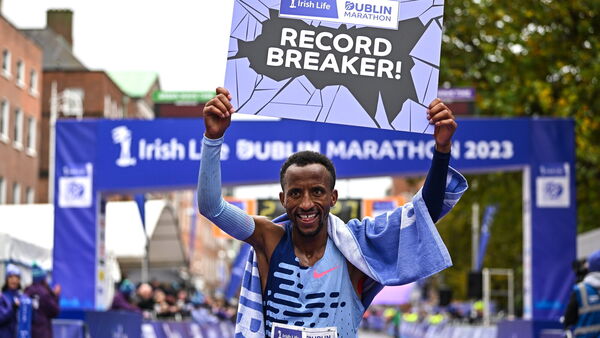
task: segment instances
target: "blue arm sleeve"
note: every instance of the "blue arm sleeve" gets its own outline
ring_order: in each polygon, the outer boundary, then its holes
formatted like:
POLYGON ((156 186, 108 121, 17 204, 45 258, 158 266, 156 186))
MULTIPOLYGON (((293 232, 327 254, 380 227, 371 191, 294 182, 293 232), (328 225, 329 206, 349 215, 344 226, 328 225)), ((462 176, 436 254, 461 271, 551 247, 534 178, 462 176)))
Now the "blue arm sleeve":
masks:
POLYGON ((422 192, 423 199, 426 205, 433 222, 435 222, 440 218, 446 189, 446 182, 450 157, 450 153, 442 153, 435 150, 431 166, 424 184, 422 192))
POLYGON ((253 218, 240 209, 226 202, 221 195, 221 180, 220 157, 220 151, 223 141, 222 137, 215 140, 204 137, 202 149, 200 170, 198 182, 198 206, 200 213, 214 223, 221 229, 233 237, 239 240, 245 240, 253 234, 255 228, 255 224, 253 218))

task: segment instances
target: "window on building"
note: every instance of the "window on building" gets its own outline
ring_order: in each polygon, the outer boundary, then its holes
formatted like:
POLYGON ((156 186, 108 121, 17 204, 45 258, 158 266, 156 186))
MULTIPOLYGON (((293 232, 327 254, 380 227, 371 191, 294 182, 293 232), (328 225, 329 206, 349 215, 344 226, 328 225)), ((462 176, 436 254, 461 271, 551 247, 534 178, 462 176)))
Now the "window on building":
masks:
POLYGON ((62 103, 60 109, 62 113, 66 116, 75 116, 81 118, 83 115, 83 102, 85 95, 85 90, 82 88, 67 88, 63 90, 62 94, 62 103))
POLYGON ((37 73, 35 69, 32 69, 30 72, 30 93, 33 95, 37 95, 38 93, 38 77, 37 73))
POLYGON ((28 120, 28 129, 27 146, 27 150, 30 155, 35 155, 36 153, 36 144, 37 130, 37 126, 36 119, 33 117, 29 117, 28 120))
POLYGON ((7 142, 9 139, 9 104, 8 100, 2 100, 0 103, 0 141, 7 142))
POLYGON ((14 132, 13 134, 15 147, 20 148, 23 146, 23 113, 18 107, 15 111, 15 115, 14 132))
POLYGON ((29 187, 26 190, 26 203, 29 204, 34 204, 35 202, 35 192, 33 188, 29 187))
POLYGON ((5 204, 7 203, 6 198, 6 182, 4 178, 2 177, 0 177, 0 204, 5 204))
POLYGON ((13 203, 14 204, 20 204, 21 202, 21 188, 20 184, 15 182, 13 185, 12 197, 13 203))
POLYGON ((10 77, 11 73, 11 52, 6 49, 4 49, 2 53, 2 74, 7 77, 10 77))
POLYGON ((23 87, 25 86, 25 66, 23 61, 21 60, 20 59, 17 63, 16 76, 16 81, 18 86, 23 87))

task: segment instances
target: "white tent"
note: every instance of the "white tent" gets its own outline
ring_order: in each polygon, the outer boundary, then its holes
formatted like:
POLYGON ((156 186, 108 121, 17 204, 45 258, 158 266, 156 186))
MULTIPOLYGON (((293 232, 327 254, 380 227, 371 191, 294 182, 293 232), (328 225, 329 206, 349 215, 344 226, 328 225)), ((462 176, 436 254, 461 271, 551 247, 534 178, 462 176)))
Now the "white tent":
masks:
MULTIPOLYGON (((0 261, 13 261, 29 267, 35 261, 44 268, 50 270, 52 265, 52 254, 54 225, 53 206, 49 204, 28 204, 26 205, 0 205, 0 261)), ((138 208, 135 202, 108 202, 106 208, 106 215, 105 244, 108 258, 115 257, 121 262, 126 263, 141 262, 145 252, 145 237, 138 208)), ((145 203, 146 221, 146 231, 150 239, 150 266, 160 266, 183 267, 187 265, 176 217, 172 207, 165 200, 150 200, 145 203)))
POLYGON ((43 268, 47 270, 51 270, 52 264, 53 230, 53 209, 51 205, 0 205, 0 261, 11 261, 19 263, 23 265, 30 266, 35 262, 43 268))
MULTIPOLYGON (((145 207, 146 233, 150 240, 149 253, 150 267, 187 267, 187 260, 184 251, 176 216, 172 207, 165 200, 151 200, 146 202, 145 207)), ((106 250, 115 254, 121 264, 129 266, 139 266, 145 254, 145 248, 146 238, 138 209, 136 203, 132 201, 126 202, 111 202, 106 205, 106 250)))

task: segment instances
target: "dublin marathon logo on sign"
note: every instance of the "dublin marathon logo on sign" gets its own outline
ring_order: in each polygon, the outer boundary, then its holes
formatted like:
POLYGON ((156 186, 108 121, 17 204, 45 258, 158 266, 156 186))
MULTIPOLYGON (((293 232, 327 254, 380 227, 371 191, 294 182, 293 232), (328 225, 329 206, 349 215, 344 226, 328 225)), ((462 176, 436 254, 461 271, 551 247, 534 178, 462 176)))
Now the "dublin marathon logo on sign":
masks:
POLYGON ((398 29, 398 15, 399 5, 397 1, 379 0, 281 0, 280 5, 280 17, 321 20, 383 28, 394 29, 398 29))

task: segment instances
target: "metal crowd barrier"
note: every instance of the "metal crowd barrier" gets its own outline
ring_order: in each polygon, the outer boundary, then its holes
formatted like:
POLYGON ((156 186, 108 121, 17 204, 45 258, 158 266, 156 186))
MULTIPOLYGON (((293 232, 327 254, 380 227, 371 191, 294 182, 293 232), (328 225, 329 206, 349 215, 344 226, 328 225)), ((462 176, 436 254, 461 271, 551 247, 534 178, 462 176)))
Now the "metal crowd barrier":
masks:
POLYGON ((444 324, 432 325, 425 323, 412 323, 402 322, 400 328, 400 336, 403 338, 488 338, 497 336, 497 326, 476 326, 460 325, 444 324))
POLYGON ((234 324, 228 321, 222 321, 200 324, 190 321, 142 321, 141 315, 132 313, 110 311, 106 312, 97 312, 89 311, 80 319, 56 319, 52 320, 54 338, 178 338, 225 338, 234 336, 234 324))

